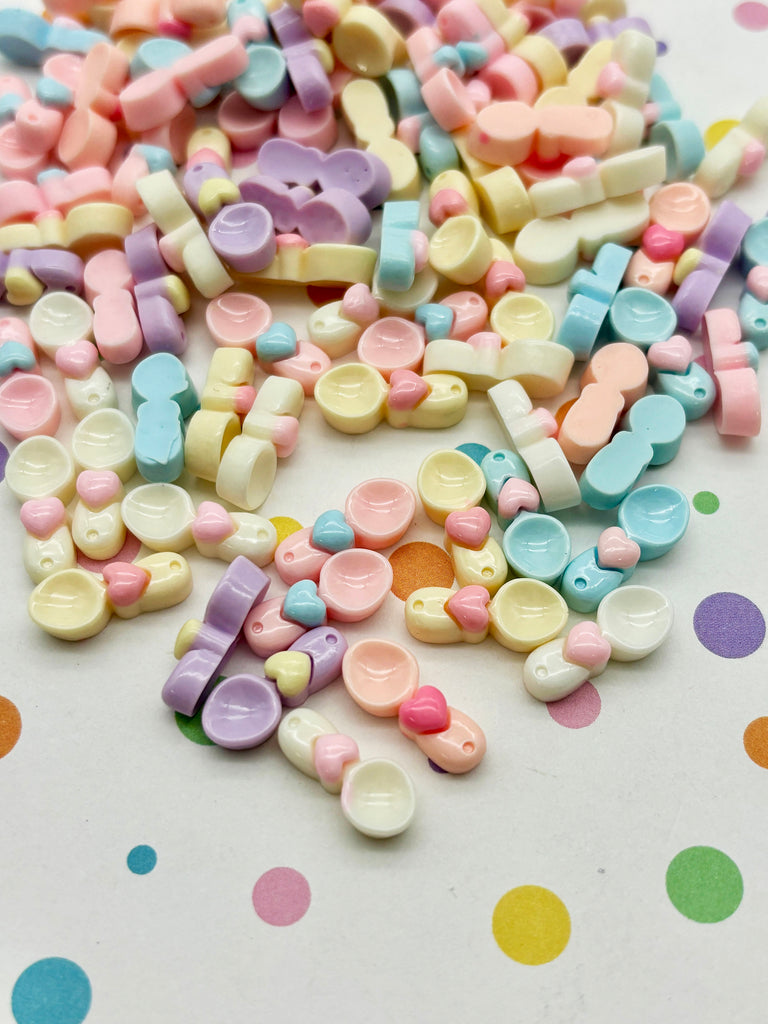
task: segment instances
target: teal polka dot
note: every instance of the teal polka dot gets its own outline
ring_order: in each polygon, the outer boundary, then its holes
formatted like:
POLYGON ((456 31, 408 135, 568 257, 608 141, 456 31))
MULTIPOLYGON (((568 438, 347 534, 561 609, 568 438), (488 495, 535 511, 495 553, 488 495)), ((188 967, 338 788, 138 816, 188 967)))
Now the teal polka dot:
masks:
POLYGON ((90 981, 84 971, 73 961, 63 958, 54 957, 40 960, 29 966, 18 978, 13 988, 11 1002, 12 1013, 17 1024, 81 1024, 89 1012, 92 997, 90 981))
POLYGON ((132 873, 139 875, 147 874, 153 870, 157 862, 157 855, 155 850, 151 846, 145 845, 138 845, 131 850, 127 857, 127 866, 132 873))
POLYGON ((490 451, 488 447, 480 443, 464 443, 457 446, 457 450, 468 456, 479 466, 484 458, 490 451))

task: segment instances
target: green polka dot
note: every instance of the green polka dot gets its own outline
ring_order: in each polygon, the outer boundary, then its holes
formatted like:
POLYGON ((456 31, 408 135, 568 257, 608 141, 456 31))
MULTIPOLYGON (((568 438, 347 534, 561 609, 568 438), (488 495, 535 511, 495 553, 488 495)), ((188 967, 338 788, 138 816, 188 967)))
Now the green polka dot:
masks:
MULTIPOLYGON (((179 729, 184 736, 191 741, 200 745, 214 745, 203 730, 202 725, 202 708, 194 716, 186 716, 178 712, 175 713, 175 720, 179 729)), ((220 676, 216 681, 216 686, 226 677, 220 676)))
POLYGON ((719 509, 720 503, 718 498, 713 492, 707 491, 700 491, 695 494, 693 498, 693 505, 696 511, 702 514, 707 515, 715 513, 719 509))
POLYGON ((711 923, 722 921, 732 915, 740 904, 743 894, 743 880, 738 867, 726 854, 714 848, 705 846, 693 846, 682 851, 671 861, 666 874, 666 889, 672 903, 681 914, 696 922, 711 923))

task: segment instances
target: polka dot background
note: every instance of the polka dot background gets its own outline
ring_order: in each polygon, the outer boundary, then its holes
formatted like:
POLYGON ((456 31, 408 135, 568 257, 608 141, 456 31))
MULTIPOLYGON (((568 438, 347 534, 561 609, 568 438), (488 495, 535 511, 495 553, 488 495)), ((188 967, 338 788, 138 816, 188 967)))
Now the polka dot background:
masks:
MULTIPOLYGON (((20 925, 0 943, 0 1001, 11 1024, 72 1024, 119 1021, 138 1000, 148 1020, 175 1021, 181 1002, 189 1024, 220 1020, 331 1020, 385 1024, 394 1019, 502 1022, 540 1017, 577 1024, 616 1024, 641 977, 647 1020, 731 1020, 737 1006, 751 1022, 764 1015, 762 880, 768 845, 760 830, 768 787, 768 703, 765 686, 766 440, 724 442, 708 417, 688 427, 676 461, 649 469, 647 480, 674 485, 689 497, 692 513, 688 534, 669 557, 639 564, 632 582, 669 592, 676 618, 669 641, 641 663, 610 662, 604 673, 546 708, 527 696, 520 681, 524 655, 504 650, 494 640, 442 649, 410 641, 402 620, 402 602, 415 586, 456 586, 440 529, 419 512, 414 528, 385 554, 393 568, 393 593, 371 623, 339 625, 349 640, 392 636, 415 650, 424 683, 444 688, 450 704, 476 719, 488 737, 488 756, 477 770, 461 777, 444 773, 401 735, 396 719, 376 720, 351 704, 338 681, 314 696, 310 706, 359 743, 361 758, 389 757, 408 768, 417 793, 417 813, 410 831, 388 842, 372 841, 349 828, 335 796, 285 762, 275 737, 253 752, 226 751, 210 743, 197 716, 174 715, 160 702, 159 689, 173 666, 174 637, 187 618, 200 618, 224 566, 188 551, 195 587, 183 606, 126 622, 114 617, 101 636, 70 646, 39 635, 27 619, 16 501, 0 486, 3 652, 0 704, 0 799, 7 815, 0 855, 5 919, 20 925)), ((307 397, 295 454, 279 462, 274 493, 260 510, 284 540, 325 508, 341 508, 350 487, 381 472, 414 485, 421 459, 438 447, 459 448, 476 462, 509 443, 480 393, 472 393, 465 422, 445 431, 393 430, 384 422, 367 436, 336 436, 307 397)), ((705 19, 692 0, 628 10, 648 18, 660 38, 658 70, 713 147, 761 93, 768 4, 738 2, 705 19), (717 77, 701 85, 707 54, 717 54, 717 77)), ((273 289, 274 317, 292 319, 302 338, 310 310, 342 296, 338 288, 273 289)), ((197 386, 204 381, 212 349, 195 299, 184 360, 197 386)), ((563 512, 576 552, 590 547, 616 511, 594 514, 563 512)), ((765 168, 732 194, 757 219, 768 209, 765 168)), ((239 644, 226 671, 262 672, 264 663, 239 644)), ((124 409, 130 410, 130 367, 111 367, 124 409)), ((718 292, 718 301, 735 308, 743 283, 736 273, 718 292)), ((575 392, 537 401, 561 420, 575 392)), ((201 483, 194 500, 215 500, 215 485, 201 483)), ((129 537, 121 560, 148 553, 129 537)), ((14 442, 0 443, 0 480, 14 442)), ((238 173, 244 177, 254 155, 240 153, 238 173)), ((273 598, 287 589, 269 568, 273 598)))

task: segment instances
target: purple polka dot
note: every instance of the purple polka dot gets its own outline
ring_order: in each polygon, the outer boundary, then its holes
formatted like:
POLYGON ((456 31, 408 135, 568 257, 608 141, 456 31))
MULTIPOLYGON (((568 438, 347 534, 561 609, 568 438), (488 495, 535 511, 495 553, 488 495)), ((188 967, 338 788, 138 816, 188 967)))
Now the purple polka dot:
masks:
POLYGON ((740 658, 749 656, 759 648, 765 637, 765 620, 757 606, 744 596, 730 592, 719 592, 706 598, 696 607, 693 623, 695 632, 702 645, 714 654, 724 658, 740 658))
POLYGON ((561 700, 547 703, 547 709, 552 719, 560 725, 572 729, 578 729, 586 727, 594 723, 600 714, 601 706, 601 700, 598 692, 592 684, 587 681, 575 691, 561 700))
POLYGON ((746 2, 736 5, 733 10, 733 15, 734 19, 739 26, 751 31, 762 31, 768 29, 768 7, 765 3, 752 1, 746 2))
POLYGON ((6 466, 9 456, 9 452, 6 446, 0 441, 0 481, 4 480, 6 466))
POLYGON ((304 916, 310 905, 311 893, 308 881, 300 872, 288 867, 277 867, 266 872, 257 880, 252 893, 252 900, 254 908, 259 917, 267 923, 276 926, 286 926, 294 923, 304 916))
POLYGON ((447 774, 446 770, 441 767, 432 760, 433 759, 428 758, 428 765, 434 772, 443 774, 447 774))
POLYGON ((668 52, 669 48, 668 44, 665 41, 659 40, 657 42, 657 56, 663 56, 668 52))

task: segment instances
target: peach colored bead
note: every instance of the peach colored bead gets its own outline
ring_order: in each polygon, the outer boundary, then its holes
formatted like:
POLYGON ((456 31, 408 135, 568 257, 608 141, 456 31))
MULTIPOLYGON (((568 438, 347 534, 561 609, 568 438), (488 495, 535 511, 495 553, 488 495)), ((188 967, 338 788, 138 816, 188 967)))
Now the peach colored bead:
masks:
POLYGON ((117 128, 115 124, 91 110, 84 108, 75 110, 66 118, 57 147, 57 155, 60 161, 71 170, 93 166, 105 166, 113 154, 117 140, 117 128))
POLYGON ((120 92, 120 104, 126 126, 133 131, 146 131, 165 124, 177 115, 186 105, 186 96, 176 81, 170 69, 162 68, 140 76, 120 92))
POLYGON ((537 97, 539 90, 537 77, 528 63, 514 54, 508 52, 486 66, 479 74, 479 78, 489 86, 493 98, 499 100, 517 100, 531 106, 537 97))
POLYGON ((112 175, 106 168, 97 166, 86 166, 67 175, 52 177, 44 181, 40 188, 48 207, 57 209, 66 214, 72 208, 83 203, 98 202, 109 202, 112 196, 112 175))
POLYGON ((119 116, 120 108, 118 94, 127 82, 129 70, 129 61, 125 54, 115 47, 106 43, 97 43, 86 56, 75 92, 75 107, 89 107, 102 116, 111 119, 119 116))
POLYGON ((115 6, 110 24, 110 35, 114 37, 131 32, 140 32, 153 35, 158 27, 160 0, 120 0, 115 6))
POLYGON ((676 182, 662 187, 652 195, 649 202, 650 218, 652 223, 661 225, 668 230, 680 233, 689 243, 699 235, 709 221, 711 206, 709 199, 702 189, 690 182, 676 182))
POLYGON ((653 261, 643 249, 638 249, 633 254, 624 276, 623 282, 626 287, 641 287, 660 295, 665 295, 672 285, 675 266, 674 261, 653 261))
POLYGON ((10 223, 19 220, 28 220, 43 212, 47 209, 47 204, 39 187, 31 182, 20 180, 7 181, 0 184, 0 224, 10 223))
POLYGON ((226 0, 170 0, 170 11, 173 17, 197 28, 213 28, 222 23, 226 16, 226 0))
POLYGON ((217 38, 178 60, 172 65, 172 74, 179 88, 190 98, 194 98, 207 88, 221 85, 235 78, 248 68, 249 58, 244 46, 234 35, 228 34, 217 38))
POLYGON ((64 117, 62 113, 54 108, 42 106, 37 100, 31 99, 24 102, 16 112, 15 121, 19 142, 27 150, 34 153, 47 154, 56 144, 61 133, 64 117))
POLYGON ((222 131, 227 135, 234 149, 244 151, 256 149, 275 134, 277 115, 275 111, 259 111, 250 106, 237 92, 231 91, 220 104, 217 114, 217 122, 222 131))
POLYGON ((42 67, 42 74, 53 79, 66 86, 74 92, 76 88, 81 74, 84 61, 83 57, 74 54, 60 53, 47 58, 42 67))
POLYGON ((446 131, 453 131, 470 125, 475 121, 476 111, 470 94, 461 79, 450 68, 442 68, 422 85, 422 98, 437 123, 446 131))
POLYGON ((10 122, 0 127, 0 171, 6 178, 11 179, 17 178, 28 181, 34 181, 41 170, 45 167, 47 162, 46 155, 29 151, 21 143, 15 123, 10 122))

